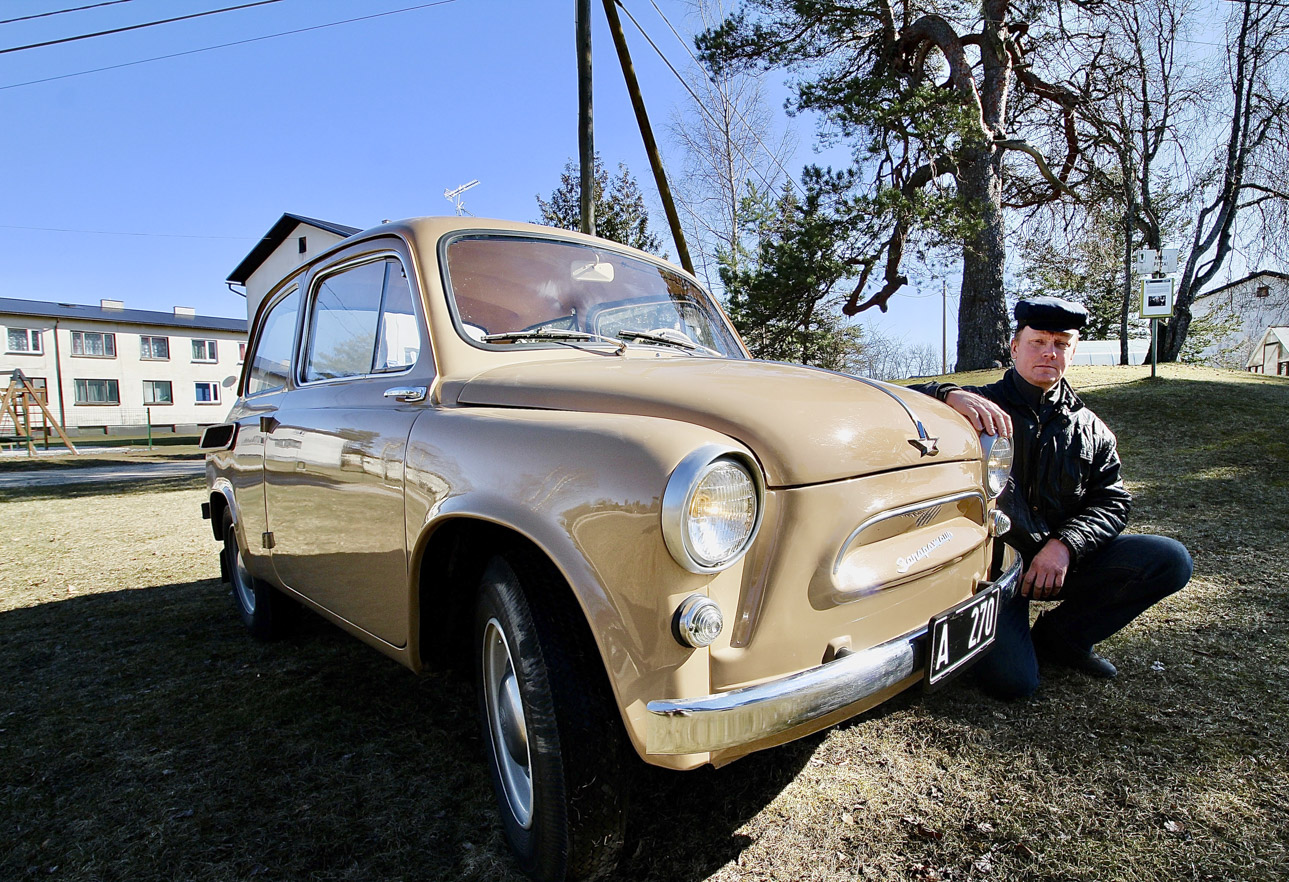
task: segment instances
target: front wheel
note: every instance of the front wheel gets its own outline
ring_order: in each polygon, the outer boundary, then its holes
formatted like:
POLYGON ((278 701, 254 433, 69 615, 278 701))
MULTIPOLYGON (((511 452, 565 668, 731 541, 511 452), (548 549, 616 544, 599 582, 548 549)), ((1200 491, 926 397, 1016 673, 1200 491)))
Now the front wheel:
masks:
POLYGON ((289 600, 267 583, 253 576, 248 569, 240 545, 231 512, 225 511, 222 523, 224 570, 231 584, 234 603, 244 624, 253 636, 262 640, 270 640, 282 636, 288 628, 291 612, 289 600))
POLYGON ((485 748, 505 834, 525 873, 543 882, 593 879, 613 869, 622 844, 626 815, 625 740, 598 656, 567 588, 536 555, 517 554, 493 559, 485 570, 479 590, 473 629, 474 665, 485 748))

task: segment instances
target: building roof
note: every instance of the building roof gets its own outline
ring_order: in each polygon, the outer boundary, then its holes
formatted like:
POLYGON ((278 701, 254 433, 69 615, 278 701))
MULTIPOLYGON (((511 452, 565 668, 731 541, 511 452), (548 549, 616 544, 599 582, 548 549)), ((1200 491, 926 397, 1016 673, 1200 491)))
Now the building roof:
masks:
POLYGON ((1259 270, 1235 281, 1203 293, 1196 298, 1197 300, 1205 298, 1236 287, 1241 286, 1257 278, 1265 276, 1289 282, 1289 273, 1270 270, 1259 270))
POLYGON ((1274 340, 1285 352, 1289 354, 1289 326, 1269 326, 1265 332, 1259 342, 1254 346, 1246 363, 1246 368, 1263 363, 1264 356, 1263 349, 1274 340))
POLYGON ((249 323, 245 319, 192 315, 194 316, 147 310, 106 308, 81 304, 55 303, 7 298, 0 298, 0 316, 11 315, 139 325, 198 330, 212 330, 247 333, 249 323))
POLYGON ((345 238, 360 232, 359 228, 285 212, 281 217, 229 275, 227 281, 234 284, 244 284, 255 271, 292 232, 299 224, 306 224, 345 238))

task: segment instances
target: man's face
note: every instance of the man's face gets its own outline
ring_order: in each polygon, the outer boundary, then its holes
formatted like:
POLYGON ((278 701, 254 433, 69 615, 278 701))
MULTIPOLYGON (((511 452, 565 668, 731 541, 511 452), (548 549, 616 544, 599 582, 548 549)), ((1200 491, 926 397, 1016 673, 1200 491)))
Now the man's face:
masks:
POLYGON ((1046 391, 1057 385, 1064 375, 1074 356, 1078 336, 1077 332, 1047 331, 1039 330, 1026 326, 1021 329, 1011 342, 1011 351, 1017 373, 1029 383, 1046 391))

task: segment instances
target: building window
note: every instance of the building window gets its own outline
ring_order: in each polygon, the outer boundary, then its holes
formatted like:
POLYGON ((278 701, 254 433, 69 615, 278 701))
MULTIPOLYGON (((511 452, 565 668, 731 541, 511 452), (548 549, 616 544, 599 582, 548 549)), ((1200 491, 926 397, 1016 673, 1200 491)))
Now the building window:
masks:
POLYGON ((197 382, 195 385, 195 400, 197 404, 219 404, 219 384, 214 382, 197 382))
POLYGON ((145 405, 169 405, 173 403, 172 390, 172 381, 144 381, 143 383, 143 400, 145 405))
POLYGON ((1255 290, 1255 296, 1259 298, 1265 298, 1269 296, 1270 292, 1269 285, 1258 285, 1255 290))
MULTIPOLYGON (((36 397, 43 403, 48 404, 47 381, 45 378, 37 377, 25 377, 28 383, 36 394, 36 397)), ((19 393, 25 393, 25 389, 19 386, 19 393)), ((3 395, 8 389, 0 390, 0 395, 3 395)), ((7 383, 11 382, 11 378, 6 378, 7 383)), ((21 401, 18 405, 21 406, 21 401)))
POLYGON ((115 333, 107 333, 72 331, 72 354, 78 356, 116 358, 115 333))
POLYGON ((41 333, 40 329, 9 328, 7 335, 7 352, 12 353, 23 353, 38 354, 42 352, 41 343, 41 333))
POLYGON ((169 360, 168 338, 161 336, 140 336, 141 360, 169 360))
POLYGON ((195 362, 213 362, 217 361, 217 344, 215 340, 192 340, 192 360, 195 362))
POLYGON ((75 389, 74 400, 77 405, 120 405, 118 380, 113 379, 74 379, 75 389))

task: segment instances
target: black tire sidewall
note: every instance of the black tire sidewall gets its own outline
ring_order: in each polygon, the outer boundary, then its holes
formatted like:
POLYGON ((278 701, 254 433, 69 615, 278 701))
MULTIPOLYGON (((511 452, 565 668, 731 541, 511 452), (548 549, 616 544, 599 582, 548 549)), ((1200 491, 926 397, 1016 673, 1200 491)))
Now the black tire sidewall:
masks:
POLYGON ((278 604, 275 589, 247 572, 246 576, 251 581, 249 587, 255 597, 255 608, 253 612, 247 609, 243 603, 237 585, 238 576, 237 563, 240 545, 231 512, 225 511, 223 521, 223 552, 231 590, 233 602, 244 625, 252 635, 259 639, 268 640, 276 636, 278 629, 275 615, 278 604))
POLYGON ((479 588, 472 633, 473 668, 484 747, 505 834, 524 872, 539 880, 564 879, 568 849, 564 767, 549 675, 526 597, 509 565, 500 557, 488 565, 479 588), (523 828, 508 805, 495 752, 505 748, 494 743, 485 694, 483 655, 485 629, 490 621, 497 620, 508 643, 525 714, 533 792, 531 823, 523 828))

